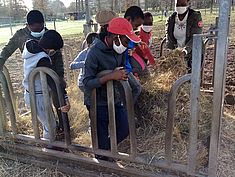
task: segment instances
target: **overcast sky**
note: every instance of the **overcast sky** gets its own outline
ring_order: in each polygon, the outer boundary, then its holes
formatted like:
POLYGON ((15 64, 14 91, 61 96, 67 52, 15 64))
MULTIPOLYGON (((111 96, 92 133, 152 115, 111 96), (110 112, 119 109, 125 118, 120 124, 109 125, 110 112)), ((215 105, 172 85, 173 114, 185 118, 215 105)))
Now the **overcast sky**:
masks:
MULTIPOLYGON (((24 0, 26 6, 30 9, 32 8, 32 0, 24 0)), ((61 0, 65 5, 67 8, 70 4, 70 3, 74 1, 75 0, 61 0)))

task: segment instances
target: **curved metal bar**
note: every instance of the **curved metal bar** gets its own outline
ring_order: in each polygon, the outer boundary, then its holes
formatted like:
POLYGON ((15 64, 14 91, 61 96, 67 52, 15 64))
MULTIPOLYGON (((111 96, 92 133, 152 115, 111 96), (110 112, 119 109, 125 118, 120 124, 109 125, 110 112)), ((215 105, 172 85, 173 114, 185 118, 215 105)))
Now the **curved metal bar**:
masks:
MULTIPOLYGON (((60 80, 57 74, 52 70, 45 67, 40 67, 36 68, 30 73, 29 78, 29 83, 30 101, 33 121, 35 121, 36 115, 35 89, 34 82, 36 75, 41 72, 46 74, 48 75, 54 80, 56 87, 58 95, 60 107, 64 106, 64 99, 60 85, 60 80)), ((68 125, 68 120, 62 113, 63 125, 64 125, 65 141, 65 142, 68 147, 71 143, 70 132, 69 127, 65 126, 68 125)), ((34 125, 34 130, 38 129, 38 126, 34 125)), ((36 138, 36 135, 35 136, 36 138)))
MULTIPOLYGON (((131 150, 130 157, 133 159, 135 159, 137 155, 137 151, 136 146, 137 148, 136 131, 135 127, 134 110, 134 104, 133 99, 132 90, 130 86, 128 81, 120 81, 121 84, 124 90, 125 94, 126 107, 128 116, 129 129, 130 141, 131 150)), ((111 70, 105 70, 97 74, 98 77, 101 77, 114 71, 111 70)), ((112 101, 112 104, 114 104, 113 98, 108 101, 112 101)), ((107 90, 109 86, 110 88, 110 86, 107 82, 107 90)), ((108 98, 109 100, 109 97, 108 98)), ((115 136, 116 138, 116 135, 115 136)))
POLYGON ((131 155, 130 153, 131 158, 135 159, 137 155, 137 146, 136 129, 135 125, 134 108, 134 103, 133 99, 132 90, 129 84, 129 82, 125 81, 120 81, 123 87, 125 92, 126 102, 128 118, 129 128, 130 143, 131 149, 131 155))
POLYGON ((191 74, 188 74, 183 76, 175 82, 171 89, 169 94, 168 105, 167 118, 166 123, 166 127, 165 144, 165 150, 166 160, 169 165, 172 163, 172 151, 173 135, 174 117, 174 116, 176 109, 176 96, 179 89, 183 84, 190 81, 191 79, 191 74))
POLYGON ((11 98, 11 99, 13 102, 14 109, 16 116, 17 114, 18 109, 17 111, 16 108, 17 107, 16 104, 16 98, 14 93, 12 84, 9 72, 6 66, 4 64, 3 68, 3 72, 7 80, 7 84, 8 84, 9 91, 11 98))
POLYGON ((13 134, 17 134, 16 118, 13 104, 12 102, 10 93, 8 85, 7 80, 3 72, 1 70, 0 73, 0 81, 2 84, 3 91, 5 96, 6 102, 6 106, 7 106, 10 118, 11 126, 13 133, 13 134))
POLYGON ((161 42, 160 47, 160 57, 162 57, 163 53, 164 45, 166 42, 166 38, 165 36, 161 42))

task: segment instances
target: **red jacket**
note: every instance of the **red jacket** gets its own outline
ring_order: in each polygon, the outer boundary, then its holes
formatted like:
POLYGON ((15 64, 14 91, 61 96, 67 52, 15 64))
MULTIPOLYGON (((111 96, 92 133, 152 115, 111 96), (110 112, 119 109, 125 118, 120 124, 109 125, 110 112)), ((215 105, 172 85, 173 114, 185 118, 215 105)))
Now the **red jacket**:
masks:
POLYGON ((148 45, 149 45, 152 34, 150 33, 152 32, 148 33, 144 32, 142 28, 141 28, 139 36, 140 37, 142 42, 136 47, 136 50, 135 50, 138 55, 142 58, 146 60, 149 60, 149 63, 152 65, 156 64, 155 63, 154 56, 152 54, 148 45))

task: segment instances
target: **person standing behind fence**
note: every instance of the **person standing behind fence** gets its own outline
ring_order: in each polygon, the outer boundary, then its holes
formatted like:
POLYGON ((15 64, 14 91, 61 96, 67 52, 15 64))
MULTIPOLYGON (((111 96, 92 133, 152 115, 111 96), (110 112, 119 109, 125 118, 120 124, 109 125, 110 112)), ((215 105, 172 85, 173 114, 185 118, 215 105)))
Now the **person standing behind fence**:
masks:
MULTIPOLYGON (((91 94, 93 89, 97 89, 97 97, 96 101, 97 107, 97 124, 98 146, 101 149, 110 150, 110 139, 108 127, 109 123, 109 119, 107 97, 106 83, 109 81, 114 80, 114 93, 115 97, 114 101, 115 107, 115 114, 117 129, 117 143, 119 143, 125 139, 128 136, 129 132, 127 115, 127 111, 123 104, 125 97, 121 94, 120 85, 119 81, 123 80, 124 81, 128 80, 128 72, 124 69, 125 65, 125 56, 124 52, 126 51, 128 43, 131 40, 136 43, 140 42, 139 37, 134 34, 131 24, 124 18, 115 18, 110 21, 107 34, 101 38, 94 41, 94 45, 89 50, 85 64, 85 76, 83 81, 85 90, 84 95, 84 100, 90 115, 91 115, 91 94), (101 77, 96 76, 98 73, 105 70, 112 70, 112 72, 101 77)), ((95 156, 99 159, 108 160, 108 157, 95 156)))
POLYGON ((191 72, 192 64, 192 53, 193 35, 196 34, 201 34, 203 25, 201 14, 199 11, 195 11, 189 7, 190 0, 176 0, 175 3, 175 11, 168 19, 166 23, 166 44, 167 48, 172 49, 176 49, 180 50, 180 57, 181 57, 186 59, 188 67, 190 73, 191 72))
MULTIPOLYGON (((24 76, 23 85, 25 89, 25 93, 24 96, 26 104, 30 107, 30 103, 29 82, 29 75, 32 70, 38 67, 46 67, 50 69, 53 68, 50 56, 52 56, 59 50, 63 47, 63 42, 62 38, 59 33, 53 30, 47 30, 39 41, 39 42, 35 40, 31 40, 27 41, 24 47, 23 51, 22 56, 24 60, 24 76)), ((48 123, 48 117, 46 116, 45 109, 51 109, 49 108, 45 108, 41 82, 40 75, 37 75, 34 81, 35 85, 36 103, 37 115, 39 120, 42 124, 43 128, 43 137, 49 140, 48 123)), ((61 87, 64 91, 65 106, 59 108, 61 111, 67 113, 70 108, 70 104, 68 99, 67 94, 62 85, 64 83, 60 83, 61 87)), ((54 82, 50 76, 47 76, 47 82, 52 92, 49 93, 56 92, 56 87, 54 82)), ((52 128, 56 131, 56 122, 55 117, 51 117, 52 121, 52 128)))
POLYGON ((92 45, 93 41, 98 37, 98 34, 96 33, 89 33, 86 37, 86 42, 88 47, 79 53, 72 63, 71 62, 70 69, 72 70, 76 69, 80 69, 80 72, 78 78, 78 86, 81 91, 84 92, 83 82, 84 74, 85 61, 87 56, 87 53, 89 49, 92 45))
POLYGON ((96 22, 100 25, 100 27, 97 33, 107 33, 108 23, 114 18, 118 17, 118 15, 114 12, 110 10, 103 10, 101 11, 100 11, 96 14, 95 18, 96 22))
MULTIPOLYGON (((27 15, 26 19, 27 19, 27 26, 17 31, 5 46, 2 50, 0 54, 0 68, 1 70, 6 60, 18 49, 20 49, 21 53, 23 52, 23 47, 26 41, 30 39, 39 40, 42 35, 47 31, 47 28, 45 28, 45 23, 43 15, 40 11, 36 10, 31 10, 27 15)), ((64 80, 64 66, 63 61, 62 54, 60 50, 58 50, 54 55, 50 57, 52 62, 52 69, 57 73, 60 78, 61 82, 63 83, 64 87, 66 87, 66 83, 64 80)), ((59 106, 58 95, 56 91, 55 91, 52 96, 53 96, 53 103, 55 107, 57 110, 57 114, 59 119, 59 123, 58 128, 59 132, 63 132, 64 127, 63 126, 62 119, 62 115, 61 111, 58 110, 59 106)), ((68 115, 66 113, 65 115, 66 119, 68 119, 68 115)), ((65 125, 68 126, 69 128, 69 125, 65 125)))

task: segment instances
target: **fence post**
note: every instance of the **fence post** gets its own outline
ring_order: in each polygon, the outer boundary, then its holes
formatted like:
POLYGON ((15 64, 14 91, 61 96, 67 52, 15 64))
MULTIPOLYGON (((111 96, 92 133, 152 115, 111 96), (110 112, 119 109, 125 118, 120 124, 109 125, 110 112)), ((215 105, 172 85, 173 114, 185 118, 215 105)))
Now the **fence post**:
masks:
POLYGON ((215 177, 217 173, 218 159, 220 137, 221 125, 222 115, 223 111, 224 97, 225 84, 226 76, 227 58, 228 40, 229 28, 229 24, 231 5, 231 0, 220 0, 220 9, 218 27, 218 36, 216 50, 215 70, 214 81, 213 107, 212 120, 212 127, 210 143, 209 160, 209 168, 208 173, 209 177, 215 177))
POLYGON ((189 141, 188 170, 189 175, 191 175, 195 174, 196 167, 197 163, 197 149, 198 129, 198 122, 200 115, 200 108, 199 104, 200 98, 200 94, 201 74, 201 70, 202 50, 202 37, 200 34, 196 34, 195 36, 194 34, 193 40, 192 67, 191 88, 190 109, 191 110, 190 115, 190 126, 189 141))

